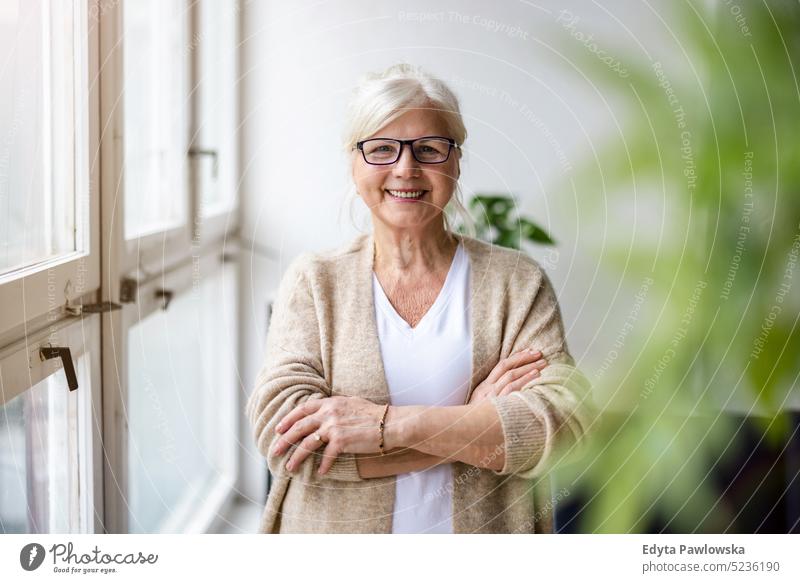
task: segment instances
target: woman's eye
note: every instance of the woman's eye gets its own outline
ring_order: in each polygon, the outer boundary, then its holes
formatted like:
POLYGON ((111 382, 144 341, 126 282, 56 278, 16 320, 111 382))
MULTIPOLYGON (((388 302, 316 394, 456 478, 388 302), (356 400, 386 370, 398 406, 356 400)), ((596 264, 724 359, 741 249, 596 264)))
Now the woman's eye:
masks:
POLYGON ((368 151, 369 154, 380 154, 392 153, 396 150, 392 145, 388 145, 384 144, 385 145, 375 145, 371 147, 368 151))

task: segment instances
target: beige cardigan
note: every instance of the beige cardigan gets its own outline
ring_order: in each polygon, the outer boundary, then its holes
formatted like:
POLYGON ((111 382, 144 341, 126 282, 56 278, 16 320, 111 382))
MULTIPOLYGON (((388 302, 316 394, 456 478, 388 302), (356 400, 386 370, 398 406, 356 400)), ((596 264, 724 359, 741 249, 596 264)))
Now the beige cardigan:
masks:
MULTIPOLYGON (((341 454, 325 477, 315 474, 321 457, 312 454, 293 475, 283 468, 293 449, 277 457, 270 453, 276 423, 301 401, 336 395, 356 395, 384 405, 389 400, 376 325, 372 286, 374 238, 367 233, 337 251, 302 254, 291 263, 281 281, 268 332, 265 361, 246 409, 259 451, 267 458, 273 481, 259 531, 265 533, 391 533, 396 477, 364 479, 358 475, 354 454, 341 454)), ((528 346, 541 350, 550 364, 521 391, 493 399, 501 420, 505 443, 505 467, 499 471, 453 462, 452 516, 455 533, 537 533, 553 531, 551 484, 546 472, 558 458, 582 443, 595 413, 589 397, 589 381, 576 369, 567 349, 559 307, 549 279, 535 261, 522 253, 458 234, 470 258, 471 312, 473 352, 471 393, 501 359, 528 346)))

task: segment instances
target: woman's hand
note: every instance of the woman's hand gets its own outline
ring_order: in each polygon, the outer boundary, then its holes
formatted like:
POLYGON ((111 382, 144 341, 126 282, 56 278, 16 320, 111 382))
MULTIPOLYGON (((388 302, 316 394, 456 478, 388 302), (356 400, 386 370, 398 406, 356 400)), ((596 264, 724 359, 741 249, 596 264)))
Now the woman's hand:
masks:
POLYGON ((482 383, 475 388, 468 403, 473 404, 494 396, 502 396, 521 389, 530 381, 538 376, 541 370, 547 366, 547 362, 542 358, 542 352, 531 349, 527 349, 518 352, 500 361, 482 383))
POLYGON ((319 470, 320 475, 326 473, 340 453, 374 453, 379 451, 380 434, 378 429, 384 406, 359 397, 335 396, 321 399, 309 400, 299 405, 283 418, 276 427, 276 431, 281 435, 273 449, 275 455, 281 455, 293 444, 299 444, 286 465, 287 470, 291 471, 300 466, 310 454, 324 444, 325 448, 319 470))

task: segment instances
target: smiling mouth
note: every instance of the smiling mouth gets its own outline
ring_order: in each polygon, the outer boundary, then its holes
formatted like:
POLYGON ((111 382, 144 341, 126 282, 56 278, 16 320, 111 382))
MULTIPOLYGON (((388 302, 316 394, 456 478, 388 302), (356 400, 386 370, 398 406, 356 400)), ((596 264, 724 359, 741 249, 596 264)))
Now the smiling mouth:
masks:
POLYGON ((395 199, 400 200, 416 200, 420 198, 426 194, 428 190, 405 191, 391 190, 385 190, 385 192, 395 199))

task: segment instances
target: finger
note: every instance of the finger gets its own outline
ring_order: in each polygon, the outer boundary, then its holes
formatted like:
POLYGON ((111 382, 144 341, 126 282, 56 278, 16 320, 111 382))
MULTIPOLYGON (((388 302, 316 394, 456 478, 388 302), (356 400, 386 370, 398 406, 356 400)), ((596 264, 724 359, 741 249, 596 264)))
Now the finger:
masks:
POLYGON ((301 465, 309 455, 323 444, 323 441, 315 439, 313 434, 304 438, 295 450, 286 465, 286 469, 291 472, 300 467, 301 465))
POLYGON ((545 367, 547 363, 543 358, 537 361, 517 368, 509 372, 510 377, 509 382, 512 382, 518 379, 527 374, 533 370, 537 370, 541 371, 545 367))
POLYGON ((285 451, 291 444, 298 443, 307 436, 315 432, 319 429, 321 422, 316 417, 312 415, 297 422, 279 438, 274 452, 279 455, 285 451))
POLYGON ((498 392, 507 385, 530 372, 531 370, 538 369, 533 362, 513 369, 508 371, 500 378, 496 384, 498 388, 498 392))
POLYGON ((322 405, 323 399, 312 399, 298 405, 281 420, 276 427, 276 432, 281 433, 285 432, 296 422, 304 417, 315 413, 322 405))
POLYGON ((497 396, 503 396, 522 389, 526 384, 540 375, 539 369, 535 368, 516 380, 506 385, 497 396))
POLYGON ((334 444, 328 443, 326 445, 322 455, 322 459, 318 471, 319 474, 324 474, 328 472, 332 466, 340 452, 334 444))
POLYGON ((541 351, 529 349, 525 349, 509 356, 498 363, 488 377, 490 383, 494 383, 510 370, 518 367, 524 364, 538 360, 542 355, 541 351))

